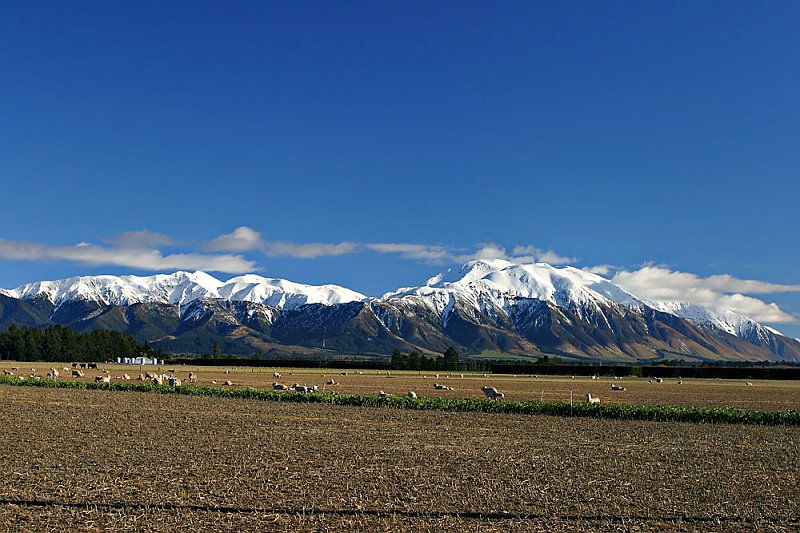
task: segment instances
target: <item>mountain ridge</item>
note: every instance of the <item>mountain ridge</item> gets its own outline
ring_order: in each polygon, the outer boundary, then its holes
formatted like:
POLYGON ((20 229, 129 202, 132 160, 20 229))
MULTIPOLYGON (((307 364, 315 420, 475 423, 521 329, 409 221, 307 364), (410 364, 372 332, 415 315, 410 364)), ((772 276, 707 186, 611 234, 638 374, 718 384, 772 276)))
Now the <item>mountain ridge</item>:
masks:
POLYGON ((58 322, 79 329, 106 328, 132 332, 138 339, 163 344, 165 349, 207 351, 214 338, 243 353, 271 353, 283 350, 336 350, 349 353, 386 354, 395 349, 437 352, 452 344, 467 352, 492 351, 522 354, 566 353, 574 357, 625 361, 676 358, 691 360, 800 360, 800 342, 755 321, 731 312, 719 312, 686 302, 651 302, 641 299, 600 276, 572 267, 557 267, 544 263, 521 264, 498 259, 476 260, 428 279, 424 285, 403 288, 372 298, 339 285, 312 285, 248 274, 222 281, 202 271, 142 276, 79 276, 58 280, 29 283, 10 290, 1 290, 0 329, 17 322, 40 326, 58 322))

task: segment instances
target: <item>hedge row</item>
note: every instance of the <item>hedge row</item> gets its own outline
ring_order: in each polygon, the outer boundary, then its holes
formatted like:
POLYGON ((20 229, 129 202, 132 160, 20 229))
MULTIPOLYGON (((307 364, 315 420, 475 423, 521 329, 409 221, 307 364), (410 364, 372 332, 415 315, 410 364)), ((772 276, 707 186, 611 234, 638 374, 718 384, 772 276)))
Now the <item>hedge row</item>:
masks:
POLYGON ((376 395, 337 395, 317 393, 302 394, 297 392, 265 390, 250 388, 228 388, 187 385, 177 387, 133 382, 118 382, 106 383, 24 379, 1 376, 0 384, 23 386, 139 392, 232 398, 282 402, 313 403, 367 407, 388 407, 400 409, 498 413, 571 417, 584 417, 625 420, 666 421, 768 425, 800 425, 800 410, 776 411, 764 411, 724 407, 718 408, 674 406, 650 406, 529 401, 494 401, 486 399, 453 399, 424 397, 410 398, 403 396, 380 397, 376 395))

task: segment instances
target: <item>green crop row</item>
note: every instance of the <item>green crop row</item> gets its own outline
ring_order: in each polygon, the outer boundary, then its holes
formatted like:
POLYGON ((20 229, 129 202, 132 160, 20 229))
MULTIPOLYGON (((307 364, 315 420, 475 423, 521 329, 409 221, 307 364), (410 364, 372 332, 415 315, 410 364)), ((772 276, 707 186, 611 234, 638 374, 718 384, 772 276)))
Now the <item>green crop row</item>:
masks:
POLYGON ((764 411, 724 407, 716 408, 699 407, 571 403, 567 402, 515 401, 494 401, 487 399, 452 399, 423 397, 411 398, 403 396, 380 397, 376 395, 339 395, 266 390, 250 388, 228 388, 186 385, 177 387, 134 382, 117 382, 107 383, 22 379, 15 377, 1 376, 0 384, 23 386, 139 392, 232 398, 282 402, 313 403, 367 407, 385 407, 415 410, 429 410, 579 417, 626 420, 666 421, 768 425, 800 425, 800 410, 776 411, 764 411))

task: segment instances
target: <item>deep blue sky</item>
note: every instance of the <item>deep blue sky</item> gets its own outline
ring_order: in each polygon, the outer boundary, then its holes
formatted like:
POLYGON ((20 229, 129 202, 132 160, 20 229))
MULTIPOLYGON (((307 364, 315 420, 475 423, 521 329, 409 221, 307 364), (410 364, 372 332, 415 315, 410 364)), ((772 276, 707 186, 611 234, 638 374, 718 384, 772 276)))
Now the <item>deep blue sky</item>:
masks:
MULTIPOLYGON (((477 243, 532 245, 578 259, 577 266, 611 264, 633 269, 648 260, 703 277, 717 273, 790 285, 800 284, 800 214, 800 59, 798 2, 239 2, 97 2, 4 2, 0 10, 0 174, 3 195, 0 238, 66 247, 82 241, 101 244, 113 234, 146 228, 181 241, 175 250, 202 252, 199 244, 244 225, 262 233, 264 239, 303 243, 418 243, 470 248, 477 243)), ((303 260, 244 252, 266 274, 312 283, 333 282, 372 294, 423 281, 442 267, 373 251, 303 260)), ((141 269, 55 260, 24 260, 0 259, 0 287, 41 279, 100 273, 147 273, 141 269)), ((797 291, 758 296, 799 316, 797 291)), ((800 336, 798 324, 780 324, 781 330, 800 336)))

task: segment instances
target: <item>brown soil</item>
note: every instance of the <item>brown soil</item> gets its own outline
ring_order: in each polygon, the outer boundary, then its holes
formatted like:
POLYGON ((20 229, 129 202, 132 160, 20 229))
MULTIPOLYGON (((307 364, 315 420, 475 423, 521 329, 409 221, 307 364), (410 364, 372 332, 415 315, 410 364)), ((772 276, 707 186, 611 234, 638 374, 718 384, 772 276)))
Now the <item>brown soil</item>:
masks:
POLYGON ((0 528, 19 530, 320 530, 333 529, 375 531, 452 529, 460 531, 647 530, 797 530, 799 509, 798 428, 639 422, 343 407, 119 392, 0 387, 0 461, 5 481, 0 483, 0 528))

